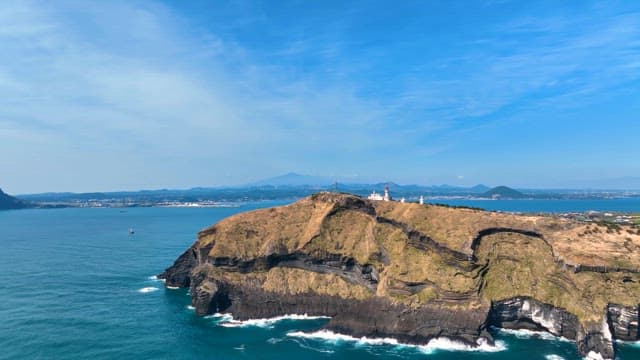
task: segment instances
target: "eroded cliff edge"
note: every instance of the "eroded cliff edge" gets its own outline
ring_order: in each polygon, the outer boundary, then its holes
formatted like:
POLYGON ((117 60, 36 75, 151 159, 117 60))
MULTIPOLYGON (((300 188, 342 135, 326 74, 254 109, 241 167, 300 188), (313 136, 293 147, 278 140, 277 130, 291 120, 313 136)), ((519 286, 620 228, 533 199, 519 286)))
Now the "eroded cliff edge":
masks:
POLYGON ((435 337, 446 337, 472 344, 492 340, 487 327, 541 330, 575 340, 579 351, 586 356, 609 359, 614 357, 614 339, 637 341, 640 295, 640 230, 631 227, 611 228, 572 222, 545 216, 523 216, 477 210, 394 202, 373 202, 347 194, 319 193, 287 206, 253 211, 234 216, 200 232, 196 243, 178 258, 174 264, 159 276, 169 286, 190 287, 193 305, 201 315, 225 311, 240 319, 271 317, 295 313, 331 316, 326 328, 355 336, 393 337, 407 343, 425 343, 435 337))

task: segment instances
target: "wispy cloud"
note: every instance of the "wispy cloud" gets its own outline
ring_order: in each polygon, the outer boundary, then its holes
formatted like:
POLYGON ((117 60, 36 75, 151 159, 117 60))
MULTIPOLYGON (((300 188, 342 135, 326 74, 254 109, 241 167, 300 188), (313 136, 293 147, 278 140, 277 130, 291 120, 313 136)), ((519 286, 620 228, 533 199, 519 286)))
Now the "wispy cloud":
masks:
POLYGON ((296 13, 285 16, 287 26, 271 24, 275 15, 249 2, 214 8, 224 16, 221 26, 206 26, 206 21, 194 21, 170 6, 156 1, 74 2, 49 2, 9 0, 0 7, 0 137, 0 153, 0 169, 4 187, 22 189, 79 190, 78 184, 87 183, 86 190, 118 187, 162 187, 246 182, 253 178, 289 170, 338 174, 355 172, 373 175, 382 159, 399 172, 408 166, 418 168, 429 159, 457 147, 476 132, 538 108, 561 109, 629 90, 625 85, 638 80, 640 70, 640 11, 596 9, 577 14, 546 16, 518 16, 484 26, 476 32, 448 39, 457 42, 444 52, 423 33, 421 19, 387 29, 386 24, 368 23, 370 17, 359 4, 305 13, 304 21, 296 21, 296 13), (43 169, 48 169, 51 184, 42 184, 43 169), (269 35, 242 38, 241 34, 261 32, 269 35), (503 109, 511 109, 509 118, 500 114, 503 109))
MULTIPOLYGON (((376 147, 380 144, 368 138, 379 137, 385 112, 380 104, 360 99, 347 88, 319 88, 304 78, 285 82, 266 68, 256 65, 237 44, 224 42, 211 34, 202 34, 194 39, 182 37, 179 21, 167 20, 168 9, 156 5, 142 9, 127 3, 91 4, 76 12, 67 8, 52 8, 39 4, 19 1, 2 8, 0 16, 5 21, 0 39, 6 49, 0 70, 0 93, 4 105, 0 113, 0 124, 7 129, 27 129, 35 138, 44 133, 49 136, 38 138, 53 147, 72 146, 83 154, 82 167, 91 166, 97 153, 108 152, 127 158, 129 153, 144 154, 150 162, 156 156, 188 157, 196 154, 208 158, 213 167, 229 167, 240 158, 244 158, 249 168, 295 166, 294 152, 326 152, 329 157, 337 157, 341 152, 376 147), (89 22, 91 33, 79 35, 78 21, 89 22), (225 73, 230 56, 238 65, 234 74, 225 73), (144 53, 121 42, 140 42, 145 48, 144 53), (207 64, 205 68, 189 64, 194 59, 207 64), (320 150, 327 142, 334 145, 320 150), (240 156, 229 157, 230 152, 240 156), (258 149, 268 149, 264 154, 258 149)), ((57 161, 53 152, 34 154, 43 162, 57 161)), ((62 170, 75 171, 78 165, 61 163, 62 170)), ((5 141, 3 152, 16 152, 15 143, 9 147, 5 141)), ((97 173, 113 171, 96 165, 97 173)), ((393 137, 388 137, 382 143, 390 142, 393 137)), ((25 151, 30 152, 25 142, 25 151)))
POLYGON ((433 66, 441 69, 443 74, 460 71, 459 77, 411 83, 404 96, 407 102, 424 107, 426 111, 442 117, 458 120, 485 116, 512 105, 530 109, 542 106, 562 108, 579 106, 580 100, 593 94, 598 97, 612 96, 618 86, 635 81, 640 77, 638 66, 640 59, 640 12, 628 12, 614 13, 604 10, 600 17, 594 17, 592 12, 547 18, 533 17, 518 18, 494 26, 493 30, 483 34, 483 38, 472 40, 468 51, 461 57, 435 59, 433 66))

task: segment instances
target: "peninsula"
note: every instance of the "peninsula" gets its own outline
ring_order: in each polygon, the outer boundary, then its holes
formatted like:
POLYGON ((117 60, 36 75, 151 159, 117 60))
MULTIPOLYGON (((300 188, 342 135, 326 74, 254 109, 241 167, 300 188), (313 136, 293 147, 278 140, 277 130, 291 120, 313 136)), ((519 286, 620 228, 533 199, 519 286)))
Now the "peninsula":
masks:
POLYGON ((19 199, 5 193, 0 188, 0 210, 20 209, 29 207, 31 205, 27 202, 19 199))
POLYGON ((354 195, 323 192, 312 195, 290 205, 238 214, 201 231, 196 242, 159 276, 171 287, 190 287, 193 305, 198 314, 231 313, 239 320, 301 314, 332 317, 325 326, 330 330, 355 336, 392 337, 406 343, 423 344, 434 338, 444 337, 474 345, 494 342, 489 327, 538 330, 574 340, 580 353, 591 359, 614 359, 616 340, 637 341, 640 297, 640 227, 579 222, 551 216, 518 215, 470 209, 389 201, 372 201, 354 195))

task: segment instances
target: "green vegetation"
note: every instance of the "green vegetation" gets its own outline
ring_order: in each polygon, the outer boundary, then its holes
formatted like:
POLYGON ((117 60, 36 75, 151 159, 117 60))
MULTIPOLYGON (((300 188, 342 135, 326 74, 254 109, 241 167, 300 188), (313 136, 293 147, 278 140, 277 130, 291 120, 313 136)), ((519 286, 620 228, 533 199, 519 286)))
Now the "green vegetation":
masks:
POLYGON ((483 196, 488 197, 510 198, 514 199, 519 198, 523 198, 526 196, 519 191, 513 189, 506 186, 498 186, 484 193, 483 196))
POLYGON ((430 202, 430 205, 443 207, 457 209, 467 209, 481 211, 487 211, 487 210, 483 208, 470 206, 460 205, 453 205, 441 203, 435 203, 431 204, 430 202))

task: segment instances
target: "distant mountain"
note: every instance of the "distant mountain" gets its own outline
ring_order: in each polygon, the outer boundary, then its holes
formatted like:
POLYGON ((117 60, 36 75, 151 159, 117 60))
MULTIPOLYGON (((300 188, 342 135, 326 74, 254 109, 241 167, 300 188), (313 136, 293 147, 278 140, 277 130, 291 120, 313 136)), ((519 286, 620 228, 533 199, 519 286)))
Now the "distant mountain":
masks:
POLYGON ((0 189, 0 210, 19 209, 29 207, 29 204, 5 193, 0 189))
POLYGON ((521 192, 506 186, 497 186, 483 193, 483 196, 488 197, 511 198, 522 198, 526 196, 521 192))
POLYGON ((489 191, 491 188, 483 184, 479 184, 469 188, 470 193, 471 192, 478 193, 483 193, 489 191))

